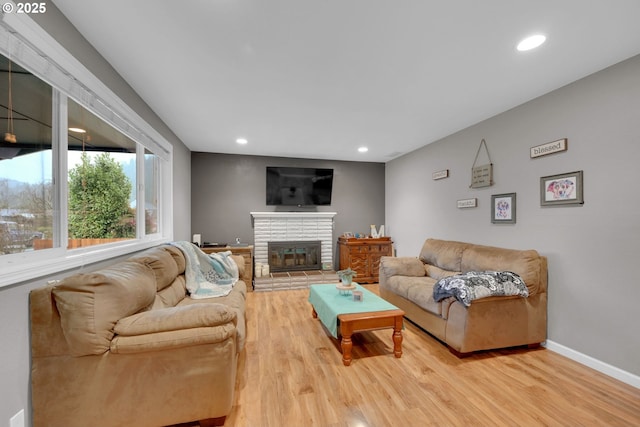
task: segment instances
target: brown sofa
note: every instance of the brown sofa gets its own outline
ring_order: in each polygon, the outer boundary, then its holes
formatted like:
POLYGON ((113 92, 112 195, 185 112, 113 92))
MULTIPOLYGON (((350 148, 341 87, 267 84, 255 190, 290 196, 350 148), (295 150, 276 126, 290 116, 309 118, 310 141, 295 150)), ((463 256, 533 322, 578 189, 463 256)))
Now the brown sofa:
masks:
MULTIPOLYGON (((33 425, 53 427, 120 426, 126 427, 161 426, 197 421, 202 425, 222 425, 233 404, 238 357, 244 346, 246 284, 239 280, 229 295, 220 298, 192 299, 188 297, 185 286, 185 257, 177 247, 168 244, 156 247, 92 273, 73 274, 56 284, 33 290, 30 295, 33 425)), ((233 256, 242 278, 245 262, 241 256, 233 256)))
POLYGON ((546 340, 547 310, 547 259, 534 250, 516 250, 434 239, 427 239, 418 258, 408 257, 382 257, 380 267, 380 295, 393 304, 404 310, 408 319, 448 345, 452 352, 460 356, 476 351, 525 345, 536 346, 546 340), (451 296, 437 303, 433 297, 433 288, 438 279, 448 276, 473 271, 511 271, 521 276, 527 287, 529 294, 526 298, 518 296, 492 296, 474 300, 468 307, 451 296))

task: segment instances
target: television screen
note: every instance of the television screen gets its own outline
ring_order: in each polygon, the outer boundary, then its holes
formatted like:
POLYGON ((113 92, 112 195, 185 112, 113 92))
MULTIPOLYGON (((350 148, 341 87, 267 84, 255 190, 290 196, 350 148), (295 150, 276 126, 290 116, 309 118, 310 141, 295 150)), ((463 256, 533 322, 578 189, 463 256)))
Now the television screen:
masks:
POLYGON ((266 186, 266 205, 273 205, 309 206, 320 205, 330 205, 331 201, 333 174, 333 169, 304 168, 290 167, 267 167, 266 186))

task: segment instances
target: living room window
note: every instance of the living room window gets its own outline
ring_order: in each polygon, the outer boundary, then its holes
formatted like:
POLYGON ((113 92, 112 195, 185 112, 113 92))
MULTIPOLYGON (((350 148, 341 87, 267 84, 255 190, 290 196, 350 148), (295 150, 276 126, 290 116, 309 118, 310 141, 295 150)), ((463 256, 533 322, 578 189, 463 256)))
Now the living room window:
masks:
POLYGON ((46 237, 51 238, 54 226, 53 159, 52 132, 52 87, 30 73, 4 56, 0 54, 0 126, 4 127, 0 141, 0 256, 33 250, 35 242, 46 237))
POLYGON ((137 224, 136 215, 137 203, 136 185, 137 181, 136 152, 137 143, 112 127, 82 106, 69 98, 68 103, 68 144, 67 157, 68 179, 68 248, 70 249, 128 240, 137 238, 137 224))
MULTIPOLYGON (((30 28, 39 35, 28 42, 16 29, 6 28, 9 20, 18 27, 36 25, 31 22, 14 22, 14 17, 3 16, 0 26, 0 126, 6 126, 0 133, 0 287, 142 249, 171 239, 171 146, 66 52, 54 52, 80 76, 75 75, 38 49, 39 37, 50 37, 40 29, 30 28)), ((52 41, 47 39, 43 46, 49 48, 52 41)))

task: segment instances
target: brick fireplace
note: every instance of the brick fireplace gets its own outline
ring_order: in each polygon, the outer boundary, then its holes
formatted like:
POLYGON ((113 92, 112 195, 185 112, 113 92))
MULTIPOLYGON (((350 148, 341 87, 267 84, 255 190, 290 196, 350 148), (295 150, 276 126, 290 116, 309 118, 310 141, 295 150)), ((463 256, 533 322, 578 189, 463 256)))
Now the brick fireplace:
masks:
POLYGON ((256 263, 268 264, 268 242, 299 241, 321 241, 321 266, 331 269, 333 268, 333 229, 335 212, 251 212, 254 231, 254 257, 256 263))
POLYGON ((254 259, 256 265, 269 265, 270 272, 268 276, 254 277, 254 291, 264 291, 304 288, 313 283, 333 283, 339 280, 333 269, 333 223, 336 212, 251 212, 254 231, 254 259))

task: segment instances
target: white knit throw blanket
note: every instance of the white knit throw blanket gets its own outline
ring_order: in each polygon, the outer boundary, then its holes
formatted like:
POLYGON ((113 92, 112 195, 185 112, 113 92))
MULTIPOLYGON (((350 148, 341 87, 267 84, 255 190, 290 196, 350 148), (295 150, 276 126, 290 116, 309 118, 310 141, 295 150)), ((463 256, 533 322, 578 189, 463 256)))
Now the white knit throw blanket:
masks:
POLYGON ((195 244, 185 241, 178 241, 170 243, 182 251, 186 260, 186 267, 185 271, 186 287, 189 292, 191 298, 196 299, 220 297, 228 295, 237 281, 239 276, 237 264, 230 256, 232 251, 208 254, 202 252, 195 244))

